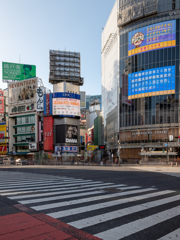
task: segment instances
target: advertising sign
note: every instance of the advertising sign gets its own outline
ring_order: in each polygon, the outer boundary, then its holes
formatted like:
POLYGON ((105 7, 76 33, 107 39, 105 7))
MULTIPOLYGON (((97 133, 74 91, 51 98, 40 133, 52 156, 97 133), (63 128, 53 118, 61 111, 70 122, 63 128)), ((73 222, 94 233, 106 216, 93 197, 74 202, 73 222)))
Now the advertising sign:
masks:
POLYGON ((53 115, 67 115, 80 116, 80 101, 79 99, 67 98, 53 98, 53 115))
POLYGON ((55 150, 53 148, 53 117, 51 116, 47 116, 49 117, 44 117, 44 150, 47 151, 51 151, 55 150))
POLYGON ((4 111, 4 95, 3 91, 0 91, 0 115, 2 113, 3 115, 4 111))
POLYGON ((137 29, 128 33, 128 56, 130 56, 154 50, 171 47, 175 47, 176 45, 176 20, 171 20, 173 21, 167 21, 147 26, 140 29, 137 29))
POLYGON ((98 148, 98 145, 87 145, 87 150, 92 150, 93 151, 98 148))
POLYGON ((10 83, 8 84, 9 94, 9 103, 13 103, 14 104, 21 101, 28 100, 35 100, 36 98, 36 89, 38 85, 37 78, 32 79, 26 80, 19 82, 10 83))
POLYGON ((2 123, 0 123, 0 155, 5 155, 7 152, 7 145, 6 141, 8 140, 5 139, 6 135, 6 124, 2 123))
POLYGON ((161 95, 174 94, 175 92, 175 66, 166 66, 168 67, 155 68, 128 74, 128 99, 141 98, 141 97, 152 96, 157 95, 155 94, 161 95))
POLYGON ((38 150, 37 149, 37 143, 29 143, 29 150, 34 151, 38 150))
POLYGON ((17 105, 9 106, 8 111, 9 109, 9 115, 14 115, 24 113, 35 111, 35 104, 33 103, 23 103, 25 104, 17 105))
POLYGON ((78 144, 78 127, 73 125, 66 125, 65 134, 65 143, 76 144, 78 144))
POLYGON ((81 106, 80 104, 81 108, 86 108, 86 92, 84 91, 80 91, 80 100, 81 106))
POLYGON ((59 146, 55 146, 55 154, 57 155, 61 153, 61 152, 64 153, 77 153, 77 146, 61 146, 63 147, 59 146))
POLYGON ((8 80, 12 80, 21 81, 27 79, 33 78, 36 77, 36 66, 34 65, 21 64, 5 62, 2 62, 2 78, 5 83, 8 80))
POLYGON ((36 92, 37 96, 37 111, 43 111, 44 105, 43 107, 44 101, 44 96, 43 91, 41 87, 40 87, 38 88, 37 89, 37 94, 36 92))
POLYGON ((46 115, 50 115, 50 94, 46 94, 46 115))

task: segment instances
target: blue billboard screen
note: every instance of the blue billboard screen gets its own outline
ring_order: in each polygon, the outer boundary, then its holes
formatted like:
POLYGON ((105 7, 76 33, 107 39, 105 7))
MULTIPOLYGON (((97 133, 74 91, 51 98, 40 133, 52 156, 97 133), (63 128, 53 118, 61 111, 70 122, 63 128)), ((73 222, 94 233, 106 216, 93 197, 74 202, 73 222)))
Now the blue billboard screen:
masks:
POLYGON ((128 74, 128 99, 132 99, 151 96, 159 95, 174 94, 175 92, 175 66, 166 66, 168 67, 163 67, 150 69, 128 74))
POLYGON ((175 47, 176 45, 176 20, 170 20, 172 21, 167 21, 158 23, 144 27, 135 30, 128 33, 128 56, 130 56, 154 50, 171 47, 175 47))

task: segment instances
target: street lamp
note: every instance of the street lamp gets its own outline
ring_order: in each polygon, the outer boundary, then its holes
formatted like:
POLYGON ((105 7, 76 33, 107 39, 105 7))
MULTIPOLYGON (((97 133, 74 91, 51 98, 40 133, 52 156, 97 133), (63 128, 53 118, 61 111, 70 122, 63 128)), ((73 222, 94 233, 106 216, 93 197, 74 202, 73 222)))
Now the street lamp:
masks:
POLYGON ((119 159, 119 167, 120 165, 120 148, 121 150, 120 140, 118 140, 118 145, 119 143, 118 150, 119 155, 118 153, 119 157, 118 155, 119 159))

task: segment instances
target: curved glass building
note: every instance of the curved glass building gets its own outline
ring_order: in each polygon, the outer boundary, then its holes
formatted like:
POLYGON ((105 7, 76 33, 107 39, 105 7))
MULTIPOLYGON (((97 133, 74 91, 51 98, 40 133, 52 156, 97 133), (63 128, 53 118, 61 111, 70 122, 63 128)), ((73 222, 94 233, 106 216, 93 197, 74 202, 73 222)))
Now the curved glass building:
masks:
POLYGON ((123 161, 136 161, 141 159, 142 152, 157 152, 162 159, 165 151, 178 153, 180 132, 179 121, 179 96, 180 46, 180 0, 117 0, 113 8, 102 34, 102 107, 104 120, 106 141, 110 144, 114 153, 118 155, 120 149, 120 156, 123 161))

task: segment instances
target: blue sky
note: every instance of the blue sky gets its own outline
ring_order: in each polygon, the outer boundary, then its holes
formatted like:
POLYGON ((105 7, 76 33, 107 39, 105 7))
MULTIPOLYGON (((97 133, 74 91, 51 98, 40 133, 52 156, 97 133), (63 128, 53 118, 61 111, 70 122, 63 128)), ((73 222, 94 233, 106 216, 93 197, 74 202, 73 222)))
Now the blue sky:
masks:
MULTIPOLYGON (((2 79, 2 62, 11 62, 36 65, 36 74, 43 80, 44 86, 52 90, 52 85, 48 82, 49 72, 49 49, 58 50, 62 50, 80 52, 81 56, 81 76, 84 77, 84 85, 79 89, 82 91, 86 91, 86 94, 94 95, 101 94, 101 39, 102 29, 105 25, 112 8, 116 0, 0 0, 0 29, 1 33, 0 44, 0 74, 2 79)), ((1 79, 0 88, 6 88, 7 84, 2 83, 1 79)))

